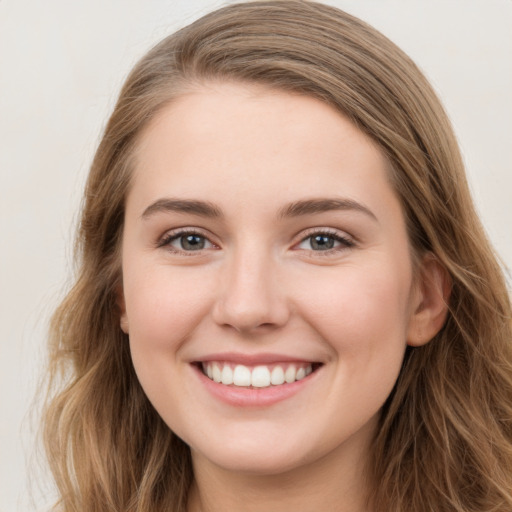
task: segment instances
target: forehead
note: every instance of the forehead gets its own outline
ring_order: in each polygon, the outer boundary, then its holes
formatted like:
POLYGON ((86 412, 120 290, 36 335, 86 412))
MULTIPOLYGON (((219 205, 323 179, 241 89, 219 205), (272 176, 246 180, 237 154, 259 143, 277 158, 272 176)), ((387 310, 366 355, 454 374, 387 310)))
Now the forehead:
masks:
POLYGON ((192 197, 200 193, 215 199, 223 198, 228 188, 240 197, 254 197, 256 201, 270 198, 294 200, 297 194, 319 196, 335 192, 342 195, 382 195, 384 187, 388 194, 394 195, 389 183, 386 159, 375 143, 352 124, 348 119, 328 105, 314 98, 250 85, 221 83, 205 85, 180 96, 161 110, 142 134, 136 154, 134 187, 148 201, 164 194, 192 197))
MULTIPOLYGON (((159 111, 143 132, 138 145, 140 155, 147 159, 148 155, 143 149, 154 150, 155 145, 171 142, 171 136, 184 151, 190 149, 190 144, 201 142, 201 147, 234 145, 239 148, 242 135, 255 148, 259 147, 267 151, 296 143, 306 150, 315 151, 315 159, 319 158, 318 146, 325 150, 325 145, 334 139, 336 145, 349 144, 357 138, 357 145, 353 145, 353 150, 371 146, 378 160, 384 159, 376 144, 359 130, 342 114, 326 103, 312 97, 253 84, 215 82, 195 87, 177 97, 159 111), (238 129, 235 133, 231 130, 236 124, 238 129)), ((336 152, 339 157, 347 156, 346 152, 336 152)), ((194 154, 200 148, 194 146, 194 154)))

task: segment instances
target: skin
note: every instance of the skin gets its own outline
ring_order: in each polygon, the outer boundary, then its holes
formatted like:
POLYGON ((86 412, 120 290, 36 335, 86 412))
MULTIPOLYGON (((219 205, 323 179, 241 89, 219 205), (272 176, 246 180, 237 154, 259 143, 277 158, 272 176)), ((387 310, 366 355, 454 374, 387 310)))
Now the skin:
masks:
POLYGON ((133 363, 146 395, 167 424, 191 447, 195 478, 189 501, 189 511, 246 510, 359 511, 366 510, 364 470, 380 410, 397 379, 406 346, 426 343, 442 325, 444 276, 432 258, 426 258, 415 273, 401 205, 389 182, 386 159, 372 141, 340 114, 316 99, 245 85, 220 83, 208 84, 185 93, 162 110, 143 133, 138 149, 133 182, 127 200, 122 254, 123 290, 120 299, 122 329, 129 334, 133 363), (322 364, 296 394, 271 406, 237 407, 211 396, 192 363, 219 352, 249 355, 282 354, 322 364), (292 202, 323 199, 345 201, 343 209, 282 215, 292 202), (217 214, 167 208, 162 199, 201 201, 214 206, 217 214), (197 234, 203 250, 183 250, 181 228, 197 234), (321 234, 334 248, 325 252, 312 245, 311 236, 321 234))

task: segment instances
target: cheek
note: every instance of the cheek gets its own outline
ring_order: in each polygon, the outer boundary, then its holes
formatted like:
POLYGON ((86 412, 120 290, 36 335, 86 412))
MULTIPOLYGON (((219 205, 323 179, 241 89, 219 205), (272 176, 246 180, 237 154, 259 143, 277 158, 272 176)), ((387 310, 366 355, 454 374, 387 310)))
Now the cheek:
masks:
POLYGON ((180 349, 202 321, 206 312, 211 309, 211 300, 210 287, 206 276, 193 274, 184 269, 178 269, 160 265, 137 266, 128 261, 123 267, 125 277, 124 288, 131 357, 137 376, 148 398, 159 411, 179 411, 183 401, 185 376, 183 365, 178 364, 180 349))
POLYGON ((130 339, 135 350, 140 345, 142 350, 154 349, 160 351, 172 350, 181 344, 198 324, 204 315, 212 306, 212 295, 207 272, 191 272, 191 269, 174 268, 163 265, 151 265, 146 268, 133 266, 128 264, 123 269, 125 277, 124 292, 130 339))
POLYGON ((382 266, 352 266, 337 270, 332 275, 327 272, 322 276, 316 276, 315 282, 305 287, 310 292, 301 296, 301 309, 311 325, 329 342, 337 352, 362 356, 377 351, 385 352, 387 348, 391 350, 395 347, 405 347, 408 320, 410 275, 406 268, 397 272, 398 266, 387 266, 383 271, 382 266))

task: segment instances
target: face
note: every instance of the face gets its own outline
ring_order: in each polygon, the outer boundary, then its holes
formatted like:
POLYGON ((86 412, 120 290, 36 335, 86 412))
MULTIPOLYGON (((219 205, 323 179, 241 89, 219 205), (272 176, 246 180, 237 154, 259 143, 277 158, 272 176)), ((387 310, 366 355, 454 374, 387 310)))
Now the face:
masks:
POLYGON ((123 288, 121 326, 129 335, 132 358, 139 380, 150 401, 169 427, 191 447, 195 463, 203 461, 228 470, 273 474, 312 464, 321 459, 340 460, 350 454, 360 459, 375 431, 378 415, 398 376, 415 307, 410 252, 401 206, 388 180, 385 159, 377 147, 344 117, 317 99, 241 85, 212 84, 183 95, 160 112, 143 134, 138 150, 132 185, 127 201, 122 254, 123 288))

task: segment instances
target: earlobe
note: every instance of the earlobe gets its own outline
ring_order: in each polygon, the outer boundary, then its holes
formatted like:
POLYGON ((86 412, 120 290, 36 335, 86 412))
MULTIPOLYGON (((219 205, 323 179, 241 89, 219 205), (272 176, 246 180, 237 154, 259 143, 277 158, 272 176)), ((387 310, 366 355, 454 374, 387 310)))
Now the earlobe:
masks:
POLYGON ((445 323, 448 311, 448 303, 451 290, 451 279, 448 272, 433 253, 427 253, 422 259, 418 275, 418 280, 413 300, 412 311, 407 336, 407 344, 411 346, 420 346, 429 342, 441 329, 445 323))
POLYGON ((129 334, 128 321, 126 314, 127 313, 122 313, 120 319, 120 325, 121 329, 125 334, 129 334))
POLYGON ((121 288, 117 290, 117 305, 119 310, 120 316, 120 328, 125 334, 129 334, 128 320, 125 303, 123 290, 121 288))

